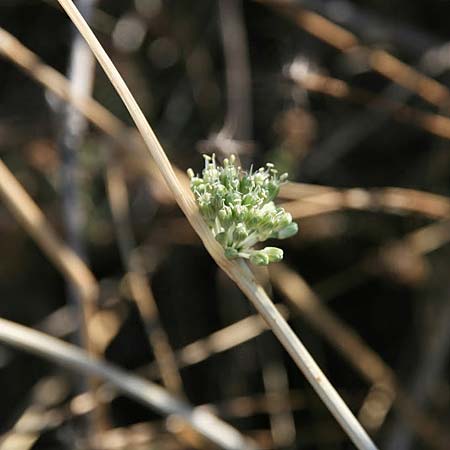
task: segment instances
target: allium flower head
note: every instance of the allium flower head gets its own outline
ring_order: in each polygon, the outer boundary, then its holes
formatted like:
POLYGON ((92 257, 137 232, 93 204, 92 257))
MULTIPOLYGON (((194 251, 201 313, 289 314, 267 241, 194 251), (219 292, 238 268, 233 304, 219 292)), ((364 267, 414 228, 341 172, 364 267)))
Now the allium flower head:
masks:
POLYGON ((255 245, 270 238, 284 239, 293 236, 298 230, 297 224, 292 221, 292 216, 282 208, 275 205, 273 201, 277 195, 281 184, 287 180, 287 174, 279 175, 273 164, 269 163, 264 167, 256 171, 245 171, 236 165, 236 160, 234 155, 223 161, 223 166, 217 165, 214 153, 212 156, 204 155, 205 165, 201 176, 195 175, 192 169, 188 170, 191 188, 197 202, 200 212, 212 231, 217 241, 223 246, 225 255, 228 259, 234 259, 240 257, 248 259, 255 265, 267 265, 272 262, 279 262, 283 257, 283 251, 275 247, 266 247, 262 249, 254 249, 255 245))

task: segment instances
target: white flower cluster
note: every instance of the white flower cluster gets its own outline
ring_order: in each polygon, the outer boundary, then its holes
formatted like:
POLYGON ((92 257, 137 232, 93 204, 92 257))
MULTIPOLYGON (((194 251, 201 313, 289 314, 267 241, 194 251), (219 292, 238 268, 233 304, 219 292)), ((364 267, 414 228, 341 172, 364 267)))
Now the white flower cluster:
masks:
POLYGON ((255 245, 270 238, 284 239, 292 236, 298 232, 297 224, 292 221, 292 216, 282 208, 276 206, 273 202, 279 191, 280 186, 287 178, 287 174, 278 175, 278 172, 271 163, 267 163, 265 168, 253 171, 246 172, 236 165, 236 160, 234 155, 223 161, 223 166, 217 165, 214 153, 212 156, 204 155, 205 167, 202 172, 202 176, 196 176, 191 168, 187 172, 190 179, 191 189, 195 196, 200 212, 212 231, 216 240, 225 248, 225 256, 229 259, 234 259, 240 257, 248 259, 255 265, 267 265, 272 262, 279 262, 283 257, 283 251, 276 247, 266 247, 262 249, 254 249, 255 245))

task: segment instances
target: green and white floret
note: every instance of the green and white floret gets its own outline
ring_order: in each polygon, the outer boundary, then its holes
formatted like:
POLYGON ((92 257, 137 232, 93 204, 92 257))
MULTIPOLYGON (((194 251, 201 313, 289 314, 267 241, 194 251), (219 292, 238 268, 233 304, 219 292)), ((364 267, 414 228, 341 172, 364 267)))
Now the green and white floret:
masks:
POLYGON ((255 245, 270 238, 284 239, 292 236, 298 232, 298 225, 292 221, 291 215, 282 208, 275 205, 273 201, 279 192, 280 185, 287 180, 287 173, 279 175, 273 164, 269 163, 264 167, 256 171, 244 171, 237 165, 235 156, 231 155, 229 159, 224 159, 223 166, 218 165, 214 156, 204 155, 205 165, 201 176, 195 175, 192 169, 187 170, 190 180, 190 185, 202 216, 209 226, 218 242, 223 246, 226 258, 234 259, 239 257, 249 259, 253 264, 262 265, 280 261, 283 257, 283 251, 276 247, 266 247, 262 249, 254 249, 255 245))

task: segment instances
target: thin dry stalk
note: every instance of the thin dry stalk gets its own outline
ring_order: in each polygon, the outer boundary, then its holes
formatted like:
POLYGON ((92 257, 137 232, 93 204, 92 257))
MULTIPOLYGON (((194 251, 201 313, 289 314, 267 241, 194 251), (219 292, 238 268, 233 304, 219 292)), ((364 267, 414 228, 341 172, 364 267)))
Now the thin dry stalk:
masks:
POLYGON ((183 394, 183 388, 182 381, 168 337, 160 322, 158 308, 150 286, 142 260, 142 256, 136 245, 129 218, 128 192, 123 172, 113 155, 108 154, 107 159, 106 177, 108 197, 114 221, 122 259, 127 271, 127 279, 131 295, 137 306, 144 323, 151 346, 164 384, 172 393, 183 394))
POLYGON ((316 294, 300 276, 281 262, 270 269, 270 276, 271 280, 277 288, 287 299, 292 307, 299 313, 331 343, 371 384, 383 385, 390 396, 394 398, 394 373, 373 350, 369 348, 357 334, 342 322, 324 305, 320 301, 316 294))
POLYGON ((180 184, 159 142, 134 98, 115 67, 89 27, 70 0, 58 0, 61 5, 85 39, 125 104, 163 176, 178 204, 203 242, 206 248, 218 264, 238 285, 268 323, 275 334, 314 388, 322 400, 332 413, 358 448, 363 449, 376 449, 374 444, 315 362, 309 353, 275 307, 263 288, 258 284, 249 268, 243 261, 235 262, 226 259, 220 246, 215 240, 207 225, 203 220, 200 215, 192 195, 180 184))
POLYGON ((66 278, 71 280, 88 309, 92 307, 98 294, 98 285, 93 275, 84 263, 59 237, 40 209, 2 161, 0 159, 0 196, 16 219, 36 242, 43 251, 66 278))
POLYGON ((203 436, 222 448, 232 450, 254 449, 254 446, 233 428, 206 411, 191 407, 186 403, 174 397, 161 387, 139 377, 126 372, 109 363, 94 358, 81 349, 77 347, 29 328, 4 319, 0 319, 0 341, 19 349, 27 351, 69 368, 79 373, 97 377, 103 379, 125 394, 145 405, 168 416, 177 416, 191 426, 203 436))
MULTIPOLYGON (((176 362, 179 368, 183 368, 197 364, 219 353, 221 353, 236 347, 260 335, 269 328, 259 315, 253 315, 236 322, 213 333, 204 338, 199 339, 187 345, 175 353, 176 362)), ((153 378, 157 376, 156 364, 151 364, 145 371, 153 378)), ((289 314, 286 308, 282 305, 276 305, 283 317, 288 320, 289 314)))
POLYGON ((251 76, 247 36, 242 7, 242 0, 220 0, 218 4, 219 10, 219 22, 224 53, 227 101, 227 111, 222 129, 206 143, 206 147, 211 146, 226 156, 232 153, 239 156, 249 153, 253 146, 251 142, 253 121, 252 112, 251 76))
POLYGON ((281 187, 280 197, 294 200, 281 204, 284 208, 290 212, 294 218, 298 218, 343 209, 396 211, 418 213, 436 219, 443 219, 450 216, 450 198, 442 195, 410 189, 393 187, 370 189, 353 188, 347 189, 336 189, 330 188, 326 190, 319 186, 315 195, 311 186, 306 197, 303 193, 303 185, 296 186, 296 183, 290 183, 281 187))
POLYGON ((61 424, 61 414, 55 410, 56 405, 63 401, 69 391, 62 377, 54 376, 50 376, 42 379, 32 388, 30 403, 24 410, 6 433, 0 435, 0 450, 27 450, 31 449, 44 430, 61 424))
POLYGON ((364 89, 352 87, 344 81, 319 74, 309 72, 296 76, 294 72, 291 75, 292 79, 302 87, 308 90, 344 100, 348 100, 354 103, 365 105, 372 109, 386 111, 392 113, 392 117, 397 120, 403 122, 416 126, 436 136, 446 139, 450 139, 450 118, 442 115, 430 113, 416 108, 405 105, 401 102, 385 98, 364 89))
MULTIPOLYGON (((142 170, 160 185, 160 189, 171 194, 153 160, 147 157, 147 149, 142 141, 142 137, 136 129, 128 126, 103 106, 90 96, 74 95, 70 87, 70 82, 58 71, 42 62, 39 57, 27 48, 15 37, 0 27, 0 55, 11 61, 32 78, 59 98, 67 102, 79 111, 95 126, 109 137, 128 159, 134 156, 139 158, 145 155, 146 165, 140 163, 135 165, 142 170), (135 152, 136 149, 143 152, 135 152)), ((188 179, 185 173, 174 166, 174 170, 181 183, 188 184, 188 179)))
POLYGON ((446 86, 406 64, 384 50, 374 50, 366 46, 352 33, 315 12, 304 9, 292 0, 254 0, 260 3, 267 4, 285 14, 304 30, 342 52, 346 52, 357 47, 366 51, 368 62, 372 69, 401 86, 411 91, 431 104, 440 107, 448 108, 450 99, 450 91, 446 86))
MULTIPOLYGON (((361 409, 361 417, 370 423, 370 428, 378 429, 382 424, 393 403, 395 404, 404 419, 413 425, 418 434, 428 443, 437 449, 442 448, 440 438, 444 440, 448 439, 448 433, 421 411, 401 388, 392 369, 364 342, 358 334, 339 319, 322 303, 317 295, 299 275, 281 263, 271 268, 270 273, 272 282, 286 298, 297 313, 306 318, 311 325, 356 368, 365 379, 372 384, 371 394, 361 409)), ((422 239, 428 242, 430 233, 436 233, 436 227, 425 227, 421 232, 428 235, 422 239)), ((450 239, 450 229, 447 223, 447 235, 450 239)), ((409 237, 414 240, 417 233, 409 237)))
MULTIPOLYGON (((289 390, 287 402, 284 397, 273 393, 255 394, 229 398, 216 403, 201 404, 198 408, 205 409, 223 418, 242 418, 255 416, 261 414, 269 414, 272 407, 276 405, 279 411, 304 410, 307 406, 307 396, 304 391, 298 390, 289 390)), ((92 395, 88 393, 84 393, 73 397, 68 408, 64 409, 64 414, 59 407, 51 410, 57 417, 62 417, 66 420, 89 413, 93 407, 92 395)), ((97 396, 100 402, 109 402, 119 395, 109 389, 101 389, 97 396)), ((350 393, 346 394, 351 397, 350 393)))
MULTIPOLYGON (((55 266, 72 285, 78 294, 82 304, 81 317, 78 317, 65 328, 60 316, 55 319, 59 326, 63 326, 65 334, 75 331, 73 324, 75 323, 82 327, 83 334, 86 338, 86 348, 89 353, 95 355, 101 353, 103 337, 105 330, 99 326, 99 322, 94 322, 97 317, 95 302, 98 296, 99 287, 95 278, 89 269, 80 257, 60 239, 58 235, 39 208, 3 162, 0 159, 0 196, 16 219, 34 240, 55 266)), ((103 422, 103 415, 95 416, 97 426, 103 422)), ((96 382, 89 379, 90 388, 95 390, 96 382)))
MULTIPOLYGON (((93 332, 90 323, 96 312, 96 304, 99 288, 94 276, 78 254, 63 241, 59 237, 42 212, 4 163, 0 159, 0 196, 16 219, 33 239, 52 262, 70 283, 80 302, 79 312, 81 315, 78 321, 85 347, 90 354, 98 354, 98 343, 97 338, 99 330, 93 332)), ((96 411, 92 423, 98 428, 105 421, 103 411, 96 411)), ((95 389, 96 381, 90 379, 88 384, 91 389, 95 389)))
POLYGON ((44 86, 57 96, 63 99, 79 110, 87 118, 99 128, 123 146, 127 147, 131 144, 128 135, 128 128, 117 118, 105 108, 89 96, 80 96, 76 95, 71 91, 70 84, 66 77, 51 67, 43 63, 37 55, 21 44, 19 40, 5 30, 0 27, 0 55, 11 61, 27 73, 35 80, 44 86))

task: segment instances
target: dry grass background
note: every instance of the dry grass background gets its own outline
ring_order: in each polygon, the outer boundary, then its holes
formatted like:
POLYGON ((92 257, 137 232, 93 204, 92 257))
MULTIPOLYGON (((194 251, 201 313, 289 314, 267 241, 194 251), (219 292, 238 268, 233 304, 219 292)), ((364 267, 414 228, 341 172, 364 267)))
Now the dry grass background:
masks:
MULTIPOLYGON (((249 1, 194 2, 139 0, 125 3, 82 1, 78 3, 144 110, 176 167, 200 167, 199 151, 237 152, 245 164, 274 160, 292 174, 280 197, 300 225, 300 235, 285 244, 286 263, 255 276, 279 304, 280 316, 287 318, 361 422, 382 448, 447 448, 450 441, 445 425, 449 412, 448 376, 449 320, 446 243, 450 239, 448 185, 448 105, 446 36, 438 21, 447 12, 444 4, 434 9, 409 2, 401 14, 385 4, 341 2, 249 1)), ((239 434, 217 422, 217 429, 207 425, 213 412, 263 448, 351 448, 348 441, 267 328, 228 279, 216 269, 178 209, 156 166, 170 169, 163 157, 152 164, 118 99, 55 3, 31 1, 0 5, 1 104, 0 127, 0 188, 4 209, 0 211, 2 316, 85 347, 90 353, 162 383, 168 391, 194 405, 209 404, 195 411, 164 396, 163 408, 142 378, 130 379, 137 399, 148 388, 147 402, 166 414, 165 420, 126 399, 96 378, 88 383, 53 365, 2 347, 1 373, 4 396, 0 410, 1 448, 211 448, 195 429, 225 448, 243 448, 239 434)), ((254 299, 262 298, 246 267, 234 267, 221 258, 179 182, 177 176, 169 174, 169 186, 220 266, 254 299)), ((46 341, 56 360, 82 369, 86 357, 55 341, 46 341)), ((12 323, 2 321, 0 337, 17 345, 39 347, 39 338, 23 329, 13 340, 12 323)), ((122 390, 127 373, 100 367, 98 372, 122 390)), ((295 343, 285 341, 295 356, 295 343)))

